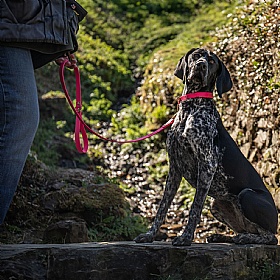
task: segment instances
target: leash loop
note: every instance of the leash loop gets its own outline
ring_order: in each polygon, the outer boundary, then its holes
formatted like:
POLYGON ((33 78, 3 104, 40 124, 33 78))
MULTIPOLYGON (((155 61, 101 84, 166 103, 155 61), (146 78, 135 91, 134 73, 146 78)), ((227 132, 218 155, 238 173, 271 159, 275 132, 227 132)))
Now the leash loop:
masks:
POLYGON ((63 91, 64 91, 69 104, 76 116, 75 123, 75 129, 74 136, 76 148, 80 153, 86 153, 88 149, 88 139, 85 128, 82 122, 81 123, 82 115, 82 99, 80 81, 80 76, 78 66, 76 65, 76 61, 70 61, 67 57, 63 57, 60 66, 60 80, 62 85, 63 91), (66 85, 64 77, 64 70, 66 66, 70 68, 74 69, 74 71, 76 82, 76 106, 74 107, 73 103, 69 95, 66 85), (81 142, 81 138, 82 138, 83 144, 83 146, 81 142))
POLYGON ((70 55, 69 57, 65 56, 56 60, 56 61, 60 66, 59 71, 60 81, 67 100, 71 108, 76 115, 75 126, 75 142, 77 150, 81 153, 86 153, 88 149, 88 139, 86 131, 87 130, 94 135, 101 139, 105 141, 121 144, 138 142, 144 140, 153 136, 164 130, 166 128, 173 124, 175 117, 174 116, 167 122, 162 126, 153 132, 149 134, 135 139, 129 140, 120 140, 122 141, 107 138, 101 135, 95 131, 88 125, 84 121, 82 117, 82 98, 81 89, 80 76, 79 69, 76 63, 77 62, 74 56, 70 55), (74 71, 76 82, 76 107, 73 103, 67 89, 65 81, 64 74, 65 67, 72 68, 74 71), (83 142, 83 146, 81 142, 81 138, 83 142))
POLYGON ((76 79, 76 106, 75 108, 78 115, 76 115, 75 126, 75 141, 76 149, 81 153, 86 153, 88 149, 88 139, 85 128, 83 124, 80 120, 81 118, 82 120, 82 98, 80 80, 80 76, 78 67, 75 63, 74 67, 74 71, 76 79), (81 141, 81 137, 83 141, 83 145, 82 145, 81 141))

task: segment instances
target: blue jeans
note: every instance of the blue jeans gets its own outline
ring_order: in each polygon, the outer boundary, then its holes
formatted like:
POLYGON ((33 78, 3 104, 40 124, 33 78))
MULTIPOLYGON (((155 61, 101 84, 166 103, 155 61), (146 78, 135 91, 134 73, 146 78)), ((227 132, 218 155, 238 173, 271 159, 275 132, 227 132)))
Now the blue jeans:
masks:
POLYGON ((36 132, 39 120, 39 114, 37 90, 30 51, 23 49, 0 46, 0 224, 3 223, 16 189, 28 154, 36 132))

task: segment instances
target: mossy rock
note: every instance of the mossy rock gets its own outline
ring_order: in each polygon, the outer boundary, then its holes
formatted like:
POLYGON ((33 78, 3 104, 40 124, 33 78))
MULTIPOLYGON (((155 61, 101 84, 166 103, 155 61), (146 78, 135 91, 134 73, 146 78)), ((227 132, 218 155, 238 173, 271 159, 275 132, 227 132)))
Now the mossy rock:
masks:
POLYGON ((17 243, 22 242, 41 243, 45 229, 56 223, 70 219, 75 220, 84 221, 91 232, 89 237, 93 242, 97 237, 105 241, 131 239, 141 232, 147 230, 142 224, 142 220, 132 216, 128 203, 125 198, 123 190, 116 184, 111 183, 104 177, 96 171, 90 171, 79 169, 68 169, 58 168, 55 170, 48 167, 30 156, 27 162, 15 196, 6 218, 5 223, 0 232, 0 242, 7 243, 17 243))

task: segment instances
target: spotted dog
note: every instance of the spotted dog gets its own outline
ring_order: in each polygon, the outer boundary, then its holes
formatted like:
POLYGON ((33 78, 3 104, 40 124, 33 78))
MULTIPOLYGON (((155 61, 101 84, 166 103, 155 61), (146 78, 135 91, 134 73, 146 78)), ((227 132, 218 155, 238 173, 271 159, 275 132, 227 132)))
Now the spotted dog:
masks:
POLYGON ((273 199, 256 170, 243 155, 224 127, 211 95, 215 86, 220 97, 232 88, 232 82, 228 71, 220 59, 213 53, 207 50, 198 48, 190 50, 187 54, 182 57, 178 63, 174 74, 183 81, 184 87, 177 115, 167 137, 167 148, 170 166, 163 197, 153 223, 149 231, 134 238, 137 243, 153 242, 158 231, 164 220, 169 207, 177 191, 183 176, 196 190, 194 200, 191 207, 188 222, 182 235, 175 238, 171 244, 178 246, 191 245, 196 227, 199 222, 203 206, 207 195, 213 197, 212 212, 215 217, 234 231, 236 235, 232 237, 215 234, 208 238, 208 242, 232 242, 238 244, 278 244, 275 235, 277 229, 278 217, 276 208, 273 199))

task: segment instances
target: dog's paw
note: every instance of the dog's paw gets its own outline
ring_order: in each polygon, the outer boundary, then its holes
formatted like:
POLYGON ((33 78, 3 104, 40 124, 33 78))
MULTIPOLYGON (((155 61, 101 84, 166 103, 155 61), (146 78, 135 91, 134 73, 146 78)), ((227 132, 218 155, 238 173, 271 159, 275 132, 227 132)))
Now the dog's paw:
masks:
POLYGON ((172 245, 175 246, 190 246, 192 242, 193 241, 186 238, 182 237, 184 236, 178 236, 180 237, 176 237, 172 242, 172 245))
POLYGON ((207 242, 210 243, 233 243, 233 238, 234 237, 225 235, 217 234, 212 234, 211 236, 207 237, 207 242))
POLYGON ((154 237, 151 233, 147 232, 148 233, 141 234, 137 236, 134 240, 136 243, 152 243, 154 241, 154 237))
POLYGON ((239 234, 234 237, 233 238, 234 243, 237 244, 243 245, 246 244, 258 244, 273 245, 277 245, 278 243, 278 241, 276 237, 271 233, 262 235, 256 234, 246 233, 243 233, 239 234))
POLYGON ((252 234, 242 233, 243 234, 239 234, 234 237, 233 240, 235 244, 243 245, 246 244, 255 244, 257 240, 256 238, 256 234, 252 234))

